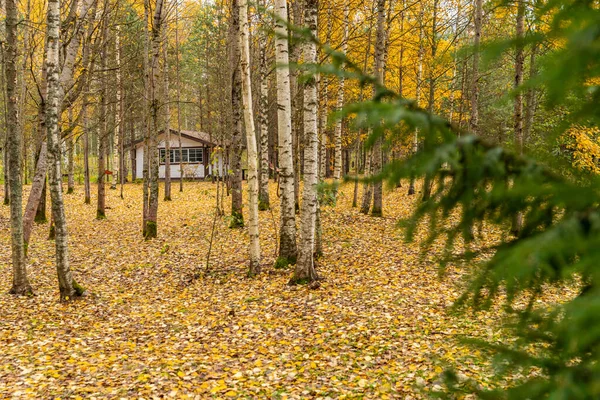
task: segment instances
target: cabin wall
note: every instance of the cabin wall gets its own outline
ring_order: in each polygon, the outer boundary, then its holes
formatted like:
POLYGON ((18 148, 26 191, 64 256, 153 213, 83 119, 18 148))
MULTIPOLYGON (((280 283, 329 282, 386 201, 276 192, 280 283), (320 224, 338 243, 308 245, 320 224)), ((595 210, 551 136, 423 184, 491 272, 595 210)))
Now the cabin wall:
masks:
MULTIPOLYGON (((203 179, 208 175, 212 175, 214 167, 218 167, 219 176, 223 176, 224 169, 223 166, 223 160, 220 154, 216 163, 216 165, 208 165, 208 173, 205 170, 204 164, 183 164, 184 178, 191 179, 203 179)), ((140 146, 136 148, 136 179, 143 179, 143 167, 144 147, 140 146)), ((170 165, 171 174, 171 178, 176 179, 180 178, 180 168, 179 163, 174 163, 170 165)), ((159 167, 159 179, 164 179, 166 165, 162 164, 159 167)), ((187 146, 183 146, 183 137, 182 139, 182 147, 199 147, 198 143, 190 141, 187 146)), ((160 142, 159 147, 164 144, 164 142, 160 142)))
POLYGON ((135 154, 136 160, 135 158, 136 166, 136 179, 143 179, 143 159, 144 147, 140 146, 136 148, 135 154))

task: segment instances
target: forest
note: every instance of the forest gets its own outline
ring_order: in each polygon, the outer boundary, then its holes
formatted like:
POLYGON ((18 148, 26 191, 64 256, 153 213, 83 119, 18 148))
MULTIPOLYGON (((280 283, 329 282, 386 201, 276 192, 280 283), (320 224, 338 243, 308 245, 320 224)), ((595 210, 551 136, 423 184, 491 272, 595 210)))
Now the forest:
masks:
POLYGON ((600 1, 589 0, 0 0, 0 130, 2 201, 0 208, 0 399, 190 398, 355 399, 600 399, 600 187, 600 1))

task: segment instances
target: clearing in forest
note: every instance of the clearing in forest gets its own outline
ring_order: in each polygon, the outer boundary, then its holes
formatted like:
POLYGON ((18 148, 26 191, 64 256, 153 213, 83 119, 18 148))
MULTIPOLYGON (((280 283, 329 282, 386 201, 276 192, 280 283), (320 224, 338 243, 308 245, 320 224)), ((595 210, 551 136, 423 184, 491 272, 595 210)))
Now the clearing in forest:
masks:
MULTIPOLYGON (((107 220, 95 220, 95 207, 83 204, 80 186, 73 195, 65 196, 70 235, 70 254, 75 278, 93 293, 77 302, 59 303, 54 264, 54 243, 47 240, 48 224, 35 226, 28 265, 35 297, 23 298, 6 295, 11 281, 8 207, 0 207, 0 398, 150 398, 157 395, 178 398, 260 397, 279 398, 359 397, 370 398, 419 398, 436 387, 438 376, 449 363, 458 366, 462 374, 476 377, 486 385, 486 366, 475 351, 457 343, 458 334, 494 339, 500 336, 496 313, 453 315, 448 309, 459 293, 459 274, 450 270, 448 278, 440 281, 434 257, 419 258, 419 243, 406 244, 396 222, 410 215, 418 196, 407 196, 405 187, 385 192, 385 218, 366 217, 351 207, 352 186, 342 186, 337 207, 323 207, 324 257, 319 260, 318 271, 324 280, 319 290, 286 286, 292 270, 272 270, 278 221, 278 206, 260 213, 264 272, 256 278, 247 279, 247 231, 229 229, 226 218, 218 219, 210 268, 205 275, 205 263, 214 212, 215 184, 187 182, 183 193, 174 190, 172 202, 161 202, 159 209, 159 238, 145 242, 141 237, 141 185, 126 184, 124 201, 118 197, 118 191, 107 191, 107 220)), ((274 184, 271 188, 272 204, 278 203, 274 184)))

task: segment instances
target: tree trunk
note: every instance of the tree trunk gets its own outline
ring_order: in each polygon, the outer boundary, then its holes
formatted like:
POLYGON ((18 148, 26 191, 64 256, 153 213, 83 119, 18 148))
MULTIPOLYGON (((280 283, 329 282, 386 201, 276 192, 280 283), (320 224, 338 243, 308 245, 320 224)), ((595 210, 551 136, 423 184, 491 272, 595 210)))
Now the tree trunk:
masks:
POLYGON ((471 102, 471 108, 470 131, 474 134, 478 134, 479 118, 479 72, 480 46, 482 26, 483 10, 483 0, 475 0, 474 29, 475 27, 473 44, 474 52, 473 56, 472 75, 471 102))
MULTIPOLYGON (((371 203, 373 196, 373 185, 368 182, 364 183, 363 195, 360 212, 364 214, 368 214, 371 207, 371 203)), ((365 176, 368 177, 371 173, 372 156, 372 152, 373 151, 369 150, 366 155, 365 168, 365 176)))
MULTIPOLYGON (((385 44, 385 0, 377 0, 377 27, 375 53, 375 64, 374 73, 379 83, 383 85, 384 70, 385 44)), ((382 182, 379 180, 373 183, 373 206, 371 212, 372 216, 382 216, 382 209, 383 193, 382 182)), ((382 171, 382 136, 375 141, 373 148, 373 173, 377 175, 382 171)))
POLYGON ((179 170, 180 174, 179 181, 179 191, 183 193, 183 161, 182 152, 181 121, 180 87, 181 85, 179 70, 179 42, 178 25, 179 19, 178 2, 175 2, 175 54, 176 79, 177 113, 177 126, 178 136, 179 158, 179 170))
POLYGON ((52 216, 55 228, 56 264, 61 301, 69 300, 78 295, 82 295, 83 291, 74 281, 70 270, 68 250, 68 241, 67 224, 64 207, 62 188, 61 159, 61 138, 59 126, 60 107, 61 97, 60 93, 59 62, 60 8, 60 0, 49 0, 47 8, 47 38, 48 42, 46 62, 47 78, 46 120, 47 140, 50 165, 49 170, 49 185, 52 207, 52 216))
MULTIPOLYGON (((65 139, 67 143, 67 155, 68 181, 68 185, 67 194, 72 194, 74 191, 74 153, 75 149, 74 140, 75 142, 73 131, 65 139)), ((68 118, 69 126, 72 126, 74 122, 73 119, 73 108, 69 106, 68 111, 68 118)))
MULTIPOLYGON (((300 242, 298 250, 298 259, 293 276, 289 283, 308 283, 314 281, 318 278, 314 265, 314 249, 316 216, 318 205, 317 189, 318 181, 318 152, 319 144, 317 128, 318 122, 318 105, 316 80, 313 75, 306 82, 304 86, 304 134, 306 142, 306 147, 304 153, 304 173, 303 177, 304 183, 301 210, 301 223, 300 242)), ((317 37, 317 26, 318 0, 305 0, 305 23, 313 36, 317 37)), ((308 40, 304 45, 304 62, 310 64, 316 64, 317 60, 316 53, 316 44, 308 40)))
POLYGON ((116 190, 121 174, 120 162, 121 158, 120 154, 121 142, 121 137, 120 133, 121 129, 121 121, 122 117, 121 112, 122 91, 121 80, 121 71, 120 48, 120 27, 117 25, 115 33, 115 64, 116 84, 115 93, 116 97, 115 112, 115 119, 113 135, 113 164, 112 168, 113 172, 110 189, 116 190))
MULTIPOLYGON (((416 88, 416 103, 418 106, 420 102, 422 78, 424 48, 423 45, 423 24, 424 10, 422 5, 421 7, 419 17, 420 24, 419 33, 419 41, 418 60, 417 65, 416 88)), ((413 154, 416 154, 418 150, 418 140, 419 132, 417 128, 414 132, 413 145, 413 154)), ((408 195, 415 195, 415 178, 411 176, 409 186, 408 195)))
POLYGON ((285 23, 288 19, 287 6, 286 0, 275 0, 275 11, 277 18, 275 30, 276 34, 275 47, 276 45, 277 81, 278 138, 279 139, 278 158, 280 170, 279 174, 281 194, 280 234, 279 257, 276 265, 285 266, 295 262, 297 256, 295 214, 294 179, 294 171, 291 126, 290 72, 289 67, 288 30, 285 23))
MULTIPOLYGON (((342 119, 338 119, 334 131, 334 140, 335 148, 334 152, 335 156, 334 163, 334 179, 337 183, 341 177, 342 171, 342 119)), ((342 51, 345 55, 347 53, 348 43, 349 16, 349 6, 347 2, 344 9, 344 16, 342 46, 342 51)), ((336 108, 338 112, 344 107, 344 99, 345 79, 341 76, 339 83, 338 94, 336 108)))
MULTIPOLYGON (((514 135, 517 154, 523 155, 523 96, 520 87, 523 82, 524 56, 524 46, 523 42, 525 34, 524 21, 525 17, 526 5, 525 0, 517 0, 517 10, 516 33, 517 39, 515 65, 515 77, 514 86, 517 91, 514 102, 514 135)), ((515 235, 519 234, 522 228, 523 220, 523 214, 520 212, 514 215, 511 229, 511 233, 515 235)))
MULTIPOLYGON (((259 40, 259 50, 260 58, 259 62, 260 80, 260 86, 259 109, 258 118, 260 133, 260 172, 259 207, 260 210, 267 210, 270 208, 269 189, 269 134, 268 130, 269 126, 268 103, 268 58, 266 38, 266 33, 261 32, 259 40)), ((260 18, 265 18, 262 14, 260 18)))
MULTIPOLYGON (((105 209, 106 197, 105 193, 106 187, 105 183, 106 163, 107 148, 106 143, 108 139, 108 94, 107 57, 108 35, 108 14, 106 14, 102 23, 102 47, 100 71, 100 82, 101 86, 99 118, 98 125, 98 159, 97 163, 98 167, 97 184, 97 208, 96 219, 106 219, 105 209)), ((107 0, 105 0, 105 8, 107 5, 107 0)))
POLYGON ((254 122, 250 68, 249 31, 248 14, 247 16, 248 7, 247 0, 240 0, 239 9, 240 28, 239 33, 241 53, 241 59, 240 66, 242 78, 242 93, 247 146, 248 172, 248 211, 249 215, 248 230, 250 241, 249 253, 250 257, 249 276, 254 276, 260 273, 260 247, 259 236, 258 203, 259 188, 258 181, 258 159, 256 137, 254 122))
MULTIPOLYGON (((169 83, 168 45, 168 40, 167 29, 163 29, 163 36, 162 44, 163 50, 163 73, 164 95, 163 104, 165 115, 165 167, 164 190, 164 201, 171 201, 171 163, 170 159, 171 145, 170 110, 169 83)), ((166 19, 166 12, 163 12, 163 18, 166 19)))
MULTIPOLYGON (((294 169, 294 186, 295 211, 299 213, 300 207, 300 191, 299 189, 300 177, 302 173, 301 164, 302 130, 302 102, 303 98, 299 95, 300 92, 298 84, 299 71, 295 68, 290 69, 290 104, 292 145, 294 169)), ((290 13, 292 18, 291 23, 295 26, 302 26, 302 10, 303 0, 290 0, 292 9, 290 13)), ((300 43, 296 43, 292 42, 288 42, 290 64, 299 64, 302 51, 300 43)))
MULTIPOLYGON (((9 179, 10 181, 9 166, 9 162, 8 141, 8 137, 6 137, 4 143, 3 149, 4 175, 4 194, 3 205, 10 205, 10 186, 9 179)), ((5 90, 2 88, 3 92, 5 90)), ((2 75, 4 76, 4 72, 2 75)), ((6 136, 6 131, 5 134, 6 136)))
MULTIPOLYGON (((429 70, 429 87, 428 110, 430 114, 434 114, 435 98, 435 79, 434 73, 435 59, 437 51, 437 20, 439 0, 434 0, 433 5, 432 27, 431 38, 431 51, 432 65, 429 70)), ((431 196, 431 192, 433 184, 430 174, 426 174, 424 181, 422 192, 422 201, 427 201, 431 196)), ((428 146, 430 144, 424 139, 424 146, 428 146)))
POLYGON ((159 163, 158 150, 159 108, 157 95, 158 75, 160 52, 160 45, 163 11, 163 0, 157 0, 152 27, 152 54, 150 67, 149 100, 151 125, 148 143, 148 183, 147 212, 145 224, 145 232, 144 237, 148 239, 157 237, 158 195, 159 197, 158 182, 159 163))
POLYGON ((234 0, 232 4, 230 40, 231 46, 231 52, 232 84, 231 88, 232 116, 232 141, 230 158, 233 174, 231 178, 232 216, 230 224, 230 228, 239 228, 244 226, 244 222, 242 210, 242 168, 241 164, 242 146, 242 97, 241 84, 242 86, 240 67, 241 54, 240 43, 238 39, 239 23, 238 0, 234 0))
MULTIPOLYGON (((525 118, 523 132, 523 142, 527 143, 530 137, 537 107, 537 92, 535 88, 531 87, 526 91, 526 101, 525 118)), ((529 77, 530 81, 536 77, 537 73, 536 57, 538 50, 538 43, 533 43, 530 56, 529 77)))
POLYGON ((6 31, 6 49, 5 66, 7 102, 6 107, 6 128, 8 156, 11 236, 11 245, 13 276, 13 285, 9 293, 19 295, 31 295, 33 292, 27 277, 24 240, 23 235, 22 200, 22 187, 21 172, 22 162, 21 158, 22 150, 22 136, 19 129, 17 71, 16 63, 18 59, 18 15, 17 4, 15 0, 6 0, 6 17, 5 21, 6 31))

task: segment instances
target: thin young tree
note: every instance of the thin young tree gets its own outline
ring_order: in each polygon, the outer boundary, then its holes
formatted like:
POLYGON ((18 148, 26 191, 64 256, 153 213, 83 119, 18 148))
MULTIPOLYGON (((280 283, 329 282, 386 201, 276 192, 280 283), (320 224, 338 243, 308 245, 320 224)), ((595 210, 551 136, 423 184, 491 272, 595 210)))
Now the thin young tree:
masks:
POLYGON ((98 169, 97 174, 97 198, 96 219, 100 220, 106 218, 106 185, 105 178, 107 169, 106 158, 108 151, 107 142, 109 138, 108 127, 108 95, 109 97, 107 66, 108 48, 108 24, 109 12, 107 11, 109 6, 108 0, 104 0, 104 18, 102 22, 102 46, 100 64, 100 104, 98 118, 98 152, 97 165, 98 169))
MULTIPOLYGON (((418 23, 419 23, 419 42, 418 55, 416 79, 416 84, 415 101, 417 105, 420 103, 423 68, 424 48, 423 44, 424 28, 424 8, 422 4, 420 7, 418 23)), ((413 141, 413 153, 416 154, 419 147, 419 131, 418 128, 414 130, 413 141)), ((416 193, 415 186, 415 181, 414 177, 411 177, 409 185, 408 195, 413 195, 416 193)))
POLYGON ((231 195, 232 203, 230 228, 239 228, 244 226, 244 222, 242 210, 242 168, 241 164, 242 148, 242 92, 242 86, 240 66, 241 54, 240 43, 238 39, 239 31, 239 0, 232 0, 231 25, 229 34, 231 47, 230 61, 231 71, 231 96, 232 118, 232 135, 230 155, 232 173, 231 180, 231 195))
POLYGON ((283 267, 295 262, 297 255, 295 215, 294 170, 291 127, 291 105, 289 59, 288 31, 287 27, 288 13, 286 0, 275 0, 275 13, 276 17, 275 30, 275 41, 277 70, 276 74, 277 84, 278 145, 279 176, 281 192, 280 233, 279 256, 275 266, 283 267))
MULTIPOLYGON (((385 8, 386 0, 377 0, 377 27, 376 34, 375 57, 375 64, 374 73, 379 83, 383 85, 384 70, 385 44, 386 40, 385 35, 385 8)), ((382 207, 383 197, 382 182, 378 179, 373 185, 373 205, 371 211, 372 216, 382 216, 382 207)), ((374 174, 380 174, 382 167, 382 143, 383 139, 380 135, 375 141, 372 152, 373 154, 373 162, 372 166, 374 174)))
POLYGON ((31 295, 33 292, 27 276, 24 239, 23 241, 22 196, 23 189, 21 176, 22 160, 22 137, 19 127, 18 100, 17 75, 18 45, 18 15, 17 2, 13 0, 6 0, 6 55, 4 59, 6 82, 6 127, 8 158, 9 197, 11 230, 11 245, 13 276, 13 283, 9 293, 17 295, 31 295))
POLYGON ((483 8, 483 0, 475 0, 474 18, 474 28, 473 49, 474 51, 472 64, 471 97, 471 116, 469 126, 471 133, 475 134, 479 134, 479 72, 480 50, 480 46, 482 30, 483 8))
POLYGON ((151 30, 151 57, 149 69, 149 113, 151 124, 149 131, 147 151, 148 177, 148 191, 147 196, 144 200, 147 205, 147 211, 144 223, 144 237, 148 239, 157 237, 158 229, 157 219, 158 217, 158 198, 159 194, 158 181, 159 162, 158 153, 159 109, 157 90, 159 78, 158 71, 159 67, 161 32, 163 20, 163 0, 156 0, 154 15, 151 30))
MULTIPOLYGON (((523 75, 525 54, 523 41, 525 36, 524 20, 525 20, 526 5, 525 0, 517 0, 516 36, 515 77, 514 86, 517 91, 514 100, 514 136, 516 152, 520 155, 523 155, 523 96, 520 87, 523 83, 523 75)), ((519 212, 514 214, 512 222, 511 233, 515 235, 519 234, 522 228, 523 222, 523 213, 519 212)))
MULTIPOLYGON (((338 119, 335 126, 334 133, 334 143, 335 147, 334 152, 335 157, 334 160, 334 174, 333 178, 337 184, 341 178, 342 172, 342 119, 338 119)), ((348 45, 349 18, 349 4, 346 3, 344 10, 342 45, 342 51, 345 55, 347 53, 348 45)), ((338 94, 336 108, 338 112, 343 108, 344 104, 345 78, 342 76, 339 81, 338 94)))
POLYGON ((180 51, 179 42, 179 12, 178 1, 176 0, 175 3, 175 58, 176 80, 176 93, 177 115, 178 146, 179 156, 179 191, 183 193, 183 157, 181 129, 181 88, 179 60, 180 51))
POLYGON ((84 291, 74 280, 71 273, 69 261, 67 222, 64 207, 62 187, 61 158, 61 139, 59 123, 59 118, 61 107, 61 88, 59 60, 60 34, 61 21, 60 16, 60 0, 49 0, 47 8, 47 47, 46 52, 47 88, 46 111, 45 111, 49 160, 50 164, 49 173, 49 185, 52 207, 52 216, 55 229, 56 263, 61 302, 72 299, 77 295, 82 295, 84 291))
MULTIPOLYGON (((315 228, 318 205, 317 187, 319 178, 318 173, 318 153, 319 149, 318 128, 318 106, 316 76, 308 77, 304 85, 304 134, 305 140, 304 161, 304 173, 303 177, 304 183, 301 210, 301 221, 300 242, 298 250, 298 260, 292 277, 290 281, 291 284, 308 283, 318 280, 314 262, 315 228)), ((317 37, 318 0, 304 0, 305 23, 313 37, 317 37)), ((317 59, 317 51, 315 41, 307 40, 304 44, 304 63, 316 65, 317 59)))
POLYGON ((251 86, 250 63, 248 7, 247 0, 240 0, 239 5, 239 35, 241 54, 240 67, 242 78, 242 92, 247 148, 248 180, 248 213, 249 217, 248 226, 248 230, 250 238, 250 264, 248 274, 250 276, 254 276, 260 273, 260 260, 261 256, 260 251, 259 232, 258 209, 259 186, 258 183, 258 157, 256 135, 255 129, 251 86))
MULTIPOLYGON (((165 125, 164 131, 165 139, 165 160, 164 197, 164 201, 171 201, 171 138, 170 115, 169 78, 168 47, 168 38, 166 25, 162 32, 163 70, 163 101, 165 125)), ((166 5, 163 9, 163 21, 166 21, 167 14, 166 11, 166 5)))
MULTIPOLYGON (((68 179, 67 194, 71 194, 74 193, 74 154, 75 140, 74 135, 71 128, 71 131, 65 139, 67 147, 67 163, 68 179)), ((69 127, 72 127, 74 123, 73 118, 73 108, 71 105, 68 109, 68 121, 69 127)))
POLYGON ((116 98, 115 111, 115 118, 113 134, 113 154, 112 167, 113 171, 110 189, 116 190, 122 172, 120 166, 122 161, 121 150, 120 152, 122 138, 121 134, 122 128, 122 118, 121 111, 122 94, 120 44, 120 28, 117 24, 115 31, 115 73, 116 81, 115 94, 116 98))
MULTIPOLYGON (((268 57, 267 38, 265 32, 259 32, 259 73, 260 85, 258 119, 260 138, 260 170, 259 207, 260 210, 268 210, 270 207, 269 190, 269 121, 268 109, 269 105, 268 92, 268 57)), ((265 25, 265 3, 263 0, 260 4, 261 8, 260 13, 261 22, 265 25)))

